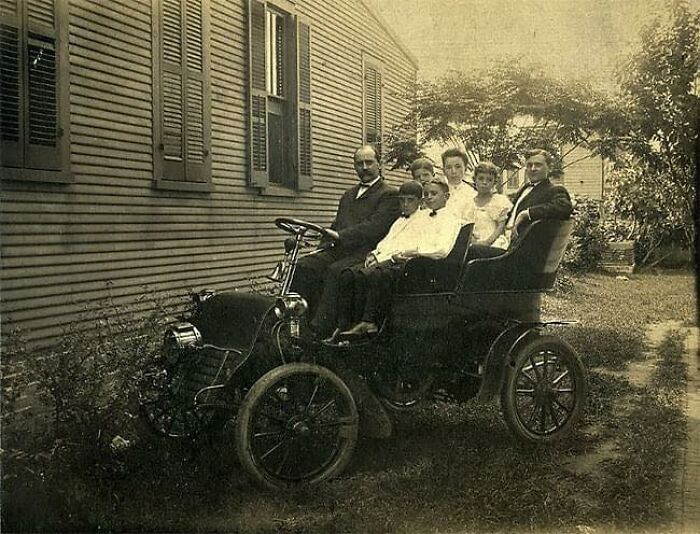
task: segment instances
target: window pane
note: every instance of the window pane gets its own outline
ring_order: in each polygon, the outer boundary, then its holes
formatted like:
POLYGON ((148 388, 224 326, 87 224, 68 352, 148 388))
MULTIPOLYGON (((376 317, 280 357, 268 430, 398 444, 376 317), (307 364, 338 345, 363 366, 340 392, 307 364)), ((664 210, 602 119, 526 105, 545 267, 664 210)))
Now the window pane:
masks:
POLYGON ((283 131, 284 131, 282 116, 274 113, 268 113, 268 127, 269 159, 269 176, 270 182, 283 185, 285 182, 285 169, 284 160, 285 148, 283 131))
POLYGON ((56 80, 56 61, 53 38, 43 36, 30 33, 28 41, 29 101, 29 139, 30 143, 48 146, 55 146, 57 125, 56 80))
POLYGON ((267 10, 266 17, 266 87, 269 94, 280 97, 284 96, 284 45, 285 35, 284 16, 267 10))
POLYGON ((272 23, 273 14, 267 10, 266 15, 266 26, 265 30, 266 34, 265 52, 266 70, 266 88, 268 93, 272 93, 273 69, 272 71, 274 47, 271 45, 274 41, 272 34, 274 26, 272 23))
POLYGON ((285 95, 284 86, 284 64, 283 60, 284 56, 285 29, 284 24, 284 17, 277 15, 275 17, 275 25, 276 29, 275 36, 275 76, 273 89, 275 90, 274 94, 281 97, 285 95))

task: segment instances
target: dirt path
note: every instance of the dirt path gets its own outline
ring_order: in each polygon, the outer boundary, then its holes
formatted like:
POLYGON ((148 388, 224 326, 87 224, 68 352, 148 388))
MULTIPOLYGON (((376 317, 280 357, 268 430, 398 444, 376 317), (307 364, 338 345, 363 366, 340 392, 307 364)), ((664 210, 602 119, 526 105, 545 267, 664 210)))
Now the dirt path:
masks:
POLYGON ((688 379, 685 411, 687 416, 688 426, 688 438, 684 455, 684 465, 682 474, 680 478, 680 500, 678 514, 682 534, 700 533, 700 357, 698 328, 691 328, 686 343, 686 361, 688 365, 688 379))

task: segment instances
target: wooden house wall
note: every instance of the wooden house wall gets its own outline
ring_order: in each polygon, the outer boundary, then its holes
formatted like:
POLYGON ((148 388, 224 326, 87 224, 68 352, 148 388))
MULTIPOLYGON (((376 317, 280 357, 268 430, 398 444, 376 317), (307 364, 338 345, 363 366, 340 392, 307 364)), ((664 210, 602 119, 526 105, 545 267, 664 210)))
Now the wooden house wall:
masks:
MULTIPOLYGON (((30 183, 2 181, 2 319, 4 331, 17 325, 37 344, 52 343, 81 308, 80 302, 94 301, 110 294, 119 302, 133 302, 147 287, 173 296, 183 295, 191 288, 249 288, 251 279, 266 274, 280 255, 283 234, 273 224, 274 217, 291 215, 326 224, 332 220, 340 193, 357 181, 352 166, 352 152, 362 141, 362 53, 369 53, 384 65, 384 131, 401 120, 406 108, 402 95, 415 77, 416 67, 360 0, 297 0, 296 7, 311 24, 314 188, 295 197, 263 196, 247 185, 247 17, 245 0, 211 0, 211 76, 212 192, 198 193, 158 190, 153 187, 151 3, 140 0, 71 0, 69 21, 71 170, 75 177, 73 184, 30 183)), ((387 173, 390 180, 400 182, 405 173, 387 173)))
MULTIPOLYGON (((565 173, 563 182, 569 191, 571 195, 584 196, 593 199, 602 199, 603 185, 604 171, 603 162, 600 156, 590 156, 590 152, 586 149, 580 146, 564 157, 565 173), (570 161, 570 165, 566 166, 570 161)), ((566 147, 563 152, 565 155, 568 150, 566 147)))

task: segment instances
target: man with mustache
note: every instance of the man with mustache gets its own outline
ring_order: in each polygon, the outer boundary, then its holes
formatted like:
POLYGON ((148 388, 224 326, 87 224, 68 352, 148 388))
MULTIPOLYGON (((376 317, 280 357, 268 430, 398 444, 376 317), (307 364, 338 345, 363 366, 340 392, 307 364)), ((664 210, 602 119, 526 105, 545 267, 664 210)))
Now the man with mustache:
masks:
POLYGON ((325 249, 318 253, 304 257, 298 262, 292 287, 309 301, 311 335, 321 339, 329 334, 336 322, 336 304, 338 289, 338 280, 341 272, 351 266, 363 262, 366 256, 387 233, 399 214, 398 190, 384 182, 376 150, 370 145, 363 145, 354 152, 354 168, 360 182, 346 191, 341 197, 335 219, 331 226, 332 241, 322 241, 321 247, 325 249))

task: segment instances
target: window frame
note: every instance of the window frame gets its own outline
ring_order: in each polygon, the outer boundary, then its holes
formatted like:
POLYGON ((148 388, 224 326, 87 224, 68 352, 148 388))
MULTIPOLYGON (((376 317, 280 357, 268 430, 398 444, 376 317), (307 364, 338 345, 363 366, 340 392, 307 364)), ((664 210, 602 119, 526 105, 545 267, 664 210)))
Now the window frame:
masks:
POLYGON ((248 0, 249 57, 248 100, 249 109, 248 134, 249 167, 248 186, 255 189, 262 195, 293 197, 299 196, 313 187, 313 171, 311 73, 311 26, 307 18, 297 14, 295 4, 287 0, 248 0), (270 60, 272 55, 269 51, 274 44, 269 41, 271 33, 269 29, 270 13, 283 18, 285 35, 281 49, 283 69, 282 74, 282 95, 272 92, 269 77, 271 70, 270 60), (282 154, 275 152, 271 143, 272 124, 271 115, 282 117, 283 128, 280 133, 282 154), (272 176, 272 170, 282 168, 282 180, 272 176), (264 48, 264 53, 260 54, 260 48, 264 48), (282 157, 274 161, 275 155, 282 157))
MULTIPOLYGON (((26 133, 29 125, 28 82, 27 62, 28 58, 29 34, 33 27, 38 28, 37 24, 29 22, 27 0, 18 0, 18 26, 19 84, 21 109, 19 122, 22 141, 18 143, 21 151, 21 164, 16 166, 7 166, 0 163, 2 181, 8 180, 20 182, 38 182, 68 184, 75 182, 75 176, 71 169, 70 130, 70 66, 68 46, 69 41, 68 8, 68 0, 53 0, 54 18, 55 81, 56 101, 56 155, 58 163, 55 169, 35 168, 29 160, 28 137, 26 133)), ((0 23, 11 24, 6 22, 9 18, 0 17, 0 23)))

